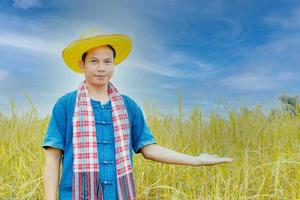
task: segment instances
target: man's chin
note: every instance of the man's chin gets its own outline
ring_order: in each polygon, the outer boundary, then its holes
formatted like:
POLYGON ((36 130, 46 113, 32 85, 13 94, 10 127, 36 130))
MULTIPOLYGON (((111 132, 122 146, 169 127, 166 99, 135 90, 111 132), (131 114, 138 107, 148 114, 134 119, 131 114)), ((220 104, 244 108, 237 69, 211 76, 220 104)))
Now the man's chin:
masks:
POLYGON ((94 80, 90 81, 92 80, 87 80, 87 82, 88 82, 95 87, 102 87, 108 85, 109 80, 105 79, 103 80, 94 80))
POLYGON ((104 80, 106 81, 98 81, 93 83, 94 86, 98 87, 102 87, 107 85, 108 83, 108 81, 104 80))

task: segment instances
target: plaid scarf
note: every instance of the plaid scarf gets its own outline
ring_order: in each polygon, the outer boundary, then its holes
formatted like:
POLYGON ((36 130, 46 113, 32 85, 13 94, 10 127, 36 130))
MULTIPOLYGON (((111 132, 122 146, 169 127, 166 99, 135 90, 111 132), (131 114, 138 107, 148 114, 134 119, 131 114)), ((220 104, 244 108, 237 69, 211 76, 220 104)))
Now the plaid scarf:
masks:
MULTIPOLYGON (((86 84, 86 79, 78 87, 75 107, 73 119, 73 168, 72 191, 72 200, 94 200, 103 199, 103 193, 100 181, 98 178, 99 169, 97 147, 96 131, 95 126, 94 115, 89 96, 86 84)), ((122 97, 110 81, 108 87, 108 93, 111 101, 112 109, 112 117, 114 130, 115 152, 117 183, 118 200, 128 200, 135 199, 136 197, 130 157, 129 143, 130 135, 130 129, 127 111, 122 97)))

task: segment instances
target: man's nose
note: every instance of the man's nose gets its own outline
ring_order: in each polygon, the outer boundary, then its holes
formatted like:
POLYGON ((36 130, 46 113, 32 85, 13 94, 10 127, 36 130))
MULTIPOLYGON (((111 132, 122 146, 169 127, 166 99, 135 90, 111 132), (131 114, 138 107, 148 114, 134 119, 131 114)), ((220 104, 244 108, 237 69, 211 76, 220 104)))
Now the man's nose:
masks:
POLYGON ((105 72, 105 65, 101 62, 100 62, 97 67, 97 71, 100 72, 105 72))

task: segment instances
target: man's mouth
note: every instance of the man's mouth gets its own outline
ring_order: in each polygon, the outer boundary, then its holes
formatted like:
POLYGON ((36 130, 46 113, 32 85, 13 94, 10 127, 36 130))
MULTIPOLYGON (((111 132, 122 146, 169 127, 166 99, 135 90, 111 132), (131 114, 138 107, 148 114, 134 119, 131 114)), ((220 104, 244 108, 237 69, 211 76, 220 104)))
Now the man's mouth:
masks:
POLYGON ((106 75, 95 75, 93 76, 102 78, 108 76, 106 75))

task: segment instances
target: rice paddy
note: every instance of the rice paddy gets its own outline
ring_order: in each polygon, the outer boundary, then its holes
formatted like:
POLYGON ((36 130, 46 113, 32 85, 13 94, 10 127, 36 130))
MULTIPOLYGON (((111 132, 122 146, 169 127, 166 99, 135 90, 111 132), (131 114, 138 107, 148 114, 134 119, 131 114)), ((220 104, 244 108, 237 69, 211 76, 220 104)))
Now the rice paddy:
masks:
MULTIPOLYGON (((194 108, 190 113, 182 113, 180 101, 178 115, 164 114, 160 113, 158 109, 145 104, 145 114, 148 124, 154 135, 158 144, 176 151, 197 156, 203 152, 211 153, 234 158, 234 162, 212 166, 190 166, 165 164, 147 160, 140 154, 134 156, 134 173, 137 190, 138 199, 240 199, 300 199, 300 115, 294 115, 279 109, 275 112, 266 113, 262 112, 261 107, 249 108, 242 107, 237 111, 227 110, 226 118, 221 117, 219 113, 210 113, 208 120, 204 120, 203 114, 200 108, 194 108)), ((44 151, 41 147, 51 114, 42 119, 33 105, 31 110, 25 113, 18 113, 15 104, 11 101, 11 112, 9 116, 0 113, 0 199, 44 199, 43 183, 44 151)))

